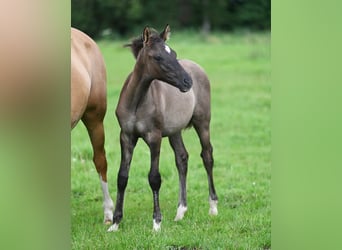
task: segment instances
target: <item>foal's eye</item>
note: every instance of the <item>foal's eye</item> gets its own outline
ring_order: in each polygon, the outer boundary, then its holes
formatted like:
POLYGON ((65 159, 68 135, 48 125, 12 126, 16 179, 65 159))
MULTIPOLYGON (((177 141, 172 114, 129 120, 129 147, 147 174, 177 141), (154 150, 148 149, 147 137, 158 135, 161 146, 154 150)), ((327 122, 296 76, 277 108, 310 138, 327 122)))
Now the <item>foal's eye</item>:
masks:
POLYGON ((160 56, 154 56, 154 59, 159 62, 160 61, 162 60, 162 57, 160 56))

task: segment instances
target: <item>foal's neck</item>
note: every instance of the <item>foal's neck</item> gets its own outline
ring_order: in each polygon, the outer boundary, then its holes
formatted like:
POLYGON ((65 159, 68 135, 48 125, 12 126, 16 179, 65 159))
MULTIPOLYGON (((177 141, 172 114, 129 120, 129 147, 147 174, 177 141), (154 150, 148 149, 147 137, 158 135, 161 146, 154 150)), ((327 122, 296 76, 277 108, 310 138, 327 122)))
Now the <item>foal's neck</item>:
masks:
POLYGON ((147 92, 153 79, 153 78, 148 75, 144 73, 144 68, 145 66, 141 63, 136 63, 134 70, 128 82, 126 88, 122 91, 125 91, 124 96, 123 104, 127 110, 134 112, 136 111, 142 99, 143 99, 147 92))

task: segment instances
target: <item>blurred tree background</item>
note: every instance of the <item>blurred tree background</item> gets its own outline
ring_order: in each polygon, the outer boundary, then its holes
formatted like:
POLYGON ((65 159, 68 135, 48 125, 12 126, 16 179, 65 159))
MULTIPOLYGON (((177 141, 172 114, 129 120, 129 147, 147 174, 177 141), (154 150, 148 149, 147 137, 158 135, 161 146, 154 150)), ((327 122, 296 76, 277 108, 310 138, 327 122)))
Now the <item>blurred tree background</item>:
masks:
POLYGON ((271 0, 71 0, 72 12, 71 17, 71 25, 85 32, 94 38, 98 38, 103 34, 109 34, 121 36, 131 35, 141 31, 142 27, 148 25, 157 29, 164 28, 167 23, 171 24, 171 28, 184 29, 196 29, 206 33, 213 31, 230 31, 238 29, 261 30, 269 30, 271 27, 271 0))

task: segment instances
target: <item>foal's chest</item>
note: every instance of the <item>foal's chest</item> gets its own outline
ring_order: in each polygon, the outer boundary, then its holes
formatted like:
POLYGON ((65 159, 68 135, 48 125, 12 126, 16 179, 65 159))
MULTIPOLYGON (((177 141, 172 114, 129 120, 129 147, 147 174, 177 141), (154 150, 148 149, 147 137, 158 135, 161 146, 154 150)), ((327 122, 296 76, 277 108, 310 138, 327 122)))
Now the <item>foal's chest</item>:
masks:
POLYGON ((120 123, 122 130, 131 133, 142 135, 156 128, 157 123, 156 122, 155 123, 156 117, 149 112, 145 110, 140 110, 138 109, 136 113, 132 114, 121 119, 120 123))

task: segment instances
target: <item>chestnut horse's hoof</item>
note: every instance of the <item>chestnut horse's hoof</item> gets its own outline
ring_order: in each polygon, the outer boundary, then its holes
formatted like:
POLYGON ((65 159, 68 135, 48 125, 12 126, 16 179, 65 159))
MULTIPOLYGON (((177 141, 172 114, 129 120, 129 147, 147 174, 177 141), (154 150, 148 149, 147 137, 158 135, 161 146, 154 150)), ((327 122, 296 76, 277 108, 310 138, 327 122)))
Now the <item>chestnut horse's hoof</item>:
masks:
POLYGON ((112 224, 112 220, 108 220, 108 219, 104 221, 104 224, 107 225, 111 225, 112 224))

